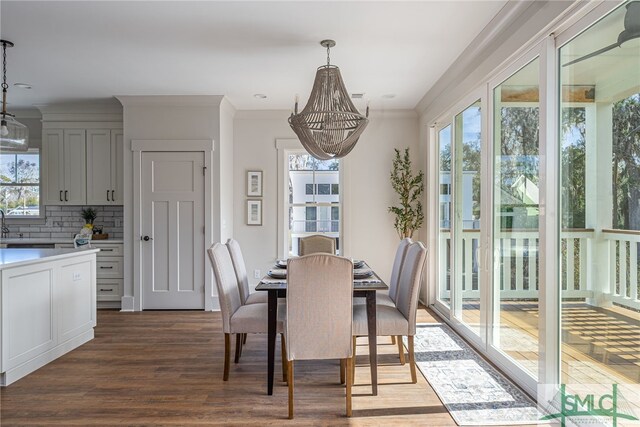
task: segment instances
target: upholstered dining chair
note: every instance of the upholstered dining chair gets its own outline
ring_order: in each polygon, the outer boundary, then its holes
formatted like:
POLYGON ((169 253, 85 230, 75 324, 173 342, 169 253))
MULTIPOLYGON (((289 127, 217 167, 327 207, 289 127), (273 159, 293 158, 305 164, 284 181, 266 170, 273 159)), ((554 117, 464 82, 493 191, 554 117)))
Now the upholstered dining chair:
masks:
MULTIPOLYGON (((396 303, 398 284, 400 273, 405 257, 407 249, 412 242, 413 244, 412 238, 405 238, 400 241, 396 250, 389 283, 389 288, 387 293, 381 292, 377 293, 376 298, 376 305, 384 305, 392 307, 396 307, 396 303)), ((398 350, 400 362, 403 366, 405 364, 404 351, 402 340, 397 340, 398 350)), ((354 304, 366 304, 365 298, 354 298, 354 304)), ((396 344, 396 336, 391 336, 392 344, 396 344)))
MULTIPOLYGON (((232 261, 226 245, 217 243, 207 250, 213 267, 222 317, 222 324, 225 341, 225 350, 223 380, 227 381, 229 376, 231 335, 236 334, 236 363, 238 362, 241 350, 241 343, 243 335, 249 333, 267 333, 268 323, 267 325, 268 310, 267 303, 242 305, 240 294, 232 261)), ((278 318, 277 327, 277 332, 283 334, 283 320, 278 318)))
MULTIPOLYGON (((427 250, 421 242, 415 242, 408 246, 400 272, 398 283, 395 306, 384 305, 377 305, 376 324, 378 336, 396 336, 402 346, 402 336, 408 336, 408 344, 409 360, 412 382, 416 384, 417 380, 415 367, 414 346, 414 337, 416 330, 416 317, 418 302, 418 297, 423 269, 426 260, 427 250)), ((355 305, 353 311, 354 359, 355 357, 355 337, 367 335, 368 330, 366 309, 366 305, 355 305)))
POLYGON ((352 413, 351 404, 352 324, 353 264, 349 259, 327 254, 314 254, 288 260, 288 268, 285 331, 288 373, 289 399, 289 418, 293 418, 294 408, 294 360, 341 359, 341 377, 343 366, 346 370, 346 412, 349 417, 352 413))
POLYGON ((336 239, 334 238, 322 235, 312 235, 300 239, 299 254, 301 256, 317 253, 321 253, 336 254, 336 239))
POLYGON ((267 292, 258 292, 250 293, 246 266, 239 243, 233 239, 228 239, 226 245, 231 257, 236 276, 241 298, 242 305, 248 304, 267 303, 268 297, 267 292))

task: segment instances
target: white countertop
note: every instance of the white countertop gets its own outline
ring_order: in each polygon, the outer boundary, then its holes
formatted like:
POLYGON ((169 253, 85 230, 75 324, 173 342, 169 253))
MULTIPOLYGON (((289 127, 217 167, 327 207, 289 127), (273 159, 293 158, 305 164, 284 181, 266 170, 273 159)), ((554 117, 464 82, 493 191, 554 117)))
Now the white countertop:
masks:
POLYGON ((0 249, 0 270, 7 268, 32 264, 44 261, 48 261, 81 255, 86 255, 99 252, 99 248, 57 249, 48 249, 30 248, 28 249, 0 249))
MULTIPOLYGON (((0 244, 14 244, 18 243, 29 244, 45 244, 68 243, 73 243, 73 238, 9 238, 5 239, 0 239, 0 244)), ((124 240, 120 239, 105 239, 103 240, 92 240, 92 244, 99 244, 103 243, 108 244, 110 243, 115 244, 122 244, 124 240)))

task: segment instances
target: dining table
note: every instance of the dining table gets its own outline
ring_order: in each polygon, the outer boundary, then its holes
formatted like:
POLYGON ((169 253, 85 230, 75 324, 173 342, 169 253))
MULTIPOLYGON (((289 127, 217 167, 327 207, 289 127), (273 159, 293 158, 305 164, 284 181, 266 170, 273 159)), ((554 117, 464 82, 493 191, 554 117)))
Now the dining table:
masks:
MULTIPOLYGON (((372 394, 377 396, 377 342, 376 319, 376 292, 388 290, 388 285, 371 269, 371 276, 364 278, 354 277, 353 284, 353 296, 366 298, 366 306, 368 330, 369 357, 371 374, 372 394)), ((278 298, 286 298, 287 285, 286 278, 275 278, 268 275, 263 277, 256 287, 256 291, 263 291, 268 292, 268 346, 267 371, 268 375, 267 388, 268 395, 273 395, 276 338, 277 332, 278 298)), ((370 268, 365 262, 362 267, 370 268)))

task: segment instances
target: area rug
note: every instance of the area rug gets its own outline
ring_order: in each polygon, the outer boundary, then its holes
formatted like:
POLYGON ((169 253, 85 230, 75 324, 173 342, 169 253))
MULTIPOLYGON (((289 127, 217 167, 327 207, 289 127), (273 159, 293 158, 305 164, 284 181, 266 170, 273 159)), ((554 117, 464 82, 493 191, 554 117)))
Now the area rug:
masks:
POLYGON ((497 425, 538 424, 542 415, 536 407, 536 403, 510 381, 488 363, 446 325, 442 324, 418 324, 414 341, 416 362, 419 369, 435 391, 457 424, 462 426, 471 425, 497 425))

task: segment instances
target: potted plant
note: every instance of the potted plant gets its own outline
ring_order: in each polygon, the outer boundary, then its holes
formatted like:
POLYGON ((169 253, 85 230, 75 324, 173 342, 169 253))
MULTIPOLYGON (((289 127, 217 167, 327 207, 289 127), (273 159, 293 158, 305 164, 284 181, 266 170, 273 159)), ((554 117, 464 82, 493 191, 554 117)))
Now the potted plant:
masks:
POLYGON ((400 150, 396 149, 390 178, 392 187, 398 195, 400 200, 400 206, 389 206, 389 212, 395 214, 394 226, 397 231, 400 238, 413 237, 415 230, 419 229, 424 220, 424 216, 420 197, 423 193, 424 187, 423 183, 424 175, 420 170, 415 176, 412 170, 408 147, 406 148, 403 155, 401 156, 400 150))
POLYGON ((93 223, 97 216, 97 214, 96 210, 90 207, 86 208, 81 209, 81 217, 85 220, 86 224, 94 225, 93 224, 93 223))

